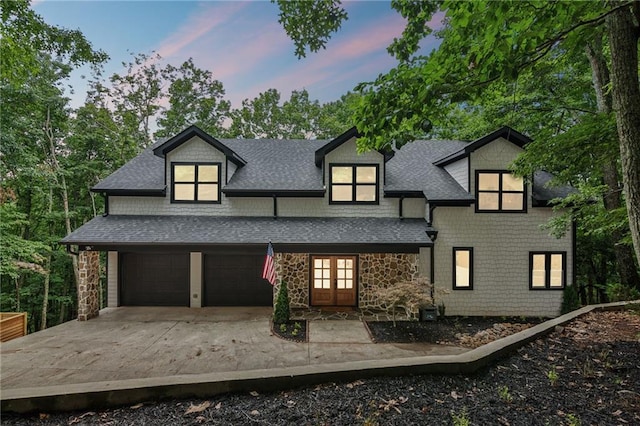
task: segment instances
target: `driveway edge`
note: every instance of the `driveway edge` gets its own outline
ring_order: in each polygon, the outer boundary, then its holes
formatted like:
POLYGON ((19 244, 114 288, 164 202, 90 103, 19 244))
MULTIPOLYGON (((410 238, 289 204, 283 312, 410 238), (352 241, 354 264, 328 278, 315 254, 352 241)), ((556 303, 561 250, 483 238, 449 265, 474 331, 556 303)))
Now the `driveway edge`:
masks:
POLYGON ((378 360, 355 361, 336 364, 324 364, 284 368, 187 375, 181 375, 151 378, 96 382, 76 384, 3 390, 0 396, 0 411, 5 412, 23 413, 83 410, 136 404, 142 402, 176 398, 206 398, 225 393, 247 391, 276 391, 329 382, 341 382, 373 377, 424 374, 469 374, 492 363, 526 344, 550 333, 557 327, 595 310, 616 310, 635 301, 590 305, 472 350, 458 355, 432 356, 378 360))

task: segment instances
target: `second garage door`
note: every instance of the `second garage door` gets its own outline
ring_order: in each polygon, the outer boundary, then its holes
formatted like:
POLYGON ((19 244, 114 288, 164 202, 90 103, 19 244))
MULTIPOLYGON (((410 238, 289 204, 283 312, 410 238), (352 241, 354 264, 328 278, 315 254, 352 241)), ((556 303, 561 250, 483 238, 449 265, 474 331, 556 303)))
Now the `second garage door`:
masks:
POLYGON ((204 302, 206 306, 271 306, 273 302, 273 287, 261 277, 264 259, 264 255, 229 255, 205 254, 204 265, 204 302))

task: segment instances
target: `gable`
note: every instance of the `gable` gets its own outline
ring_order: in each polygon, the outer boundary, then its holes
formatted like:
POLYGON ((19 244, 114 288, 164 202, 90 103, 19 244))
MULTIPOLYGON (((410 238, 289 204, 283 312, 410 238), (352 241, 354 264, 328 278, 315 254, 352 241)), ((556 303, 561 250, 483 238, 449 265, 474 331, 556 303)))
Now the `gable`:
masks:
POLYGON ((231 149, 196 126, 190 126, 179 134, 169 139, 165 142, 153 149, 153 153, 157 156, 164 158, 166 155, 196 137, 222 153, 228 160, 234 162, 239 168, 247 163, 242 158, 231 149))
POLYGON ((500 137, 469 154, 469 161, 471 169, 507 169, 520 153, 524 151, 522 148, 512 143, 504 138, 500 137))

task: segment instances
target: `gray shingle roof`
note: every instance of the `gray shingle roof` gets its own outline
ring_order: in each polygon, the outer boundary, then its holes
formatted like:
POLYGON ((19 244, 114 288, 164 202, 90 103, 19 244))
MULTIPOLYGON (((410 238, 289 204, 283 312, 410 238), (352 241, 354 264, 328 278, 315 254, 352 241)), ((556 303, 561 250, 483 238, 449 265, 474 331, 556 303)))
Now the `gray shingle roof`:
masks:
POLYGON ((422 191, 427 199, 433 201, 473 201, 473 196, 466 191, 443 168, 433 165, 434 161, 453 152, 463 149, 467 142, 442 140, 444 141, 417 141, 404 145, 386 165, 387 180, 384 190, 391 191, 422 191))
POLYGON ((419 246, 428 246, 432 245, 425 231, 429 228, 423 219, 374 218, 299 218, 237 217, 195 216, 152 216, 110 215, 96 217, 65 237, 60 243, 67 244, 90 245, 134 245, 227 244, 263 244, 271 240, 274 244, 408 244, 419 246))
POLYGON ((564 198, 577 190, 569 185, 559 186, 547 186, 553 177, 550 173, 543 171, 539 171, 534 174, 533 185, 533 191, 532 195, 533 199, 542 203, 558 198, 564 198))
POLYGON ((153 148, 162 144, 165 140, 161 140, 146 149, 142 153, 128 162, 123 166, 107 177, 92 188, 96 192, 120 190, 121 191, 161 191, 165 189, 164 176, 164 159, 154 155, 153 148))
MULTIPOLYGON (((277 140, 267 139, 257 140, 219 139, 220 142, 244 159, 248 163, 237 170, 223 190, 229 194, 237 191, 323 191, 322 170, 314 164, 316 151, 331 142, 324 140, 277 140)), ((429 201, 452 202, 473 202, 473 195, 464 190, 443 168, 432 164, 439 161, 444 161, 465 152, 473 143, 458 141, 443 140, 439 141, 417 141, 404 145, 386 164, 386 178, 385 191, 396 192, 421 192, 429 201)), ((164 175, 164 160, 153 154, 153 150, 167 141, 163 140, 156 143, 92 188, 98 192, 141 192, 160 193, 165 190, 164 175)), ((572 190, 568 187, 552 188, 545 187, 551 176, 544 172, 538 172, 534 181, 533 198, 543 201, 565 196, 572 190)), ((474 143, 485 142, 484 137, 474 143)))
POLYGON ((329 141, 323 140, 274 140, 270 139, 254 140, 222 139, 220 141, 235 151, 247 161, 247 165, 237 170, 222 191, 253 190, 281 190, 285 191, 290 190, 306 191, 311 190, 323 191, 321 168, 316 167, 314 160, 315 151, 329 141))

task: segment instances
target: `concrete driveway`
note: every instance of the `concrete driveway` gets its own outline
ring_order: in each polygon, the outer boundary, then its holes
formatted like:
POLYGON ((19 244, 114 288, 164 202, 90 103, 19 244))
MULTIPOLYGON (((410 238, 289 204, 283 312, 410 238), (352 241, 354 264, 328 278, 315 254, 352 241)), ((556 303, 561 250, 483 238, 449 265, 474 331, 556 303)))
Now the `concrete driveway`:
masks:
POLYGON ((310 321, 309 326, 309 343, 296 343, 283 340, 271 334, 270 327, 271 308, 201 308, 121 307, 102 309, 99 317, 86 322, 73 321, 5 343, 0 344, 0 386, 2 390, 34 387, 181 375, 278 368, 368 360, 403 358, 427 355, 454 355, 468 351, 463 348, 424 344, 373 344, 361 321, 310 321))

